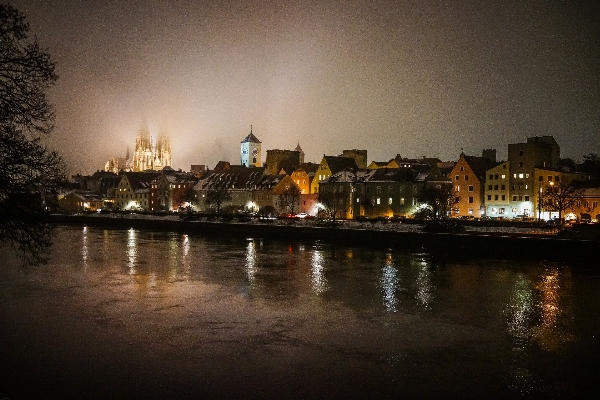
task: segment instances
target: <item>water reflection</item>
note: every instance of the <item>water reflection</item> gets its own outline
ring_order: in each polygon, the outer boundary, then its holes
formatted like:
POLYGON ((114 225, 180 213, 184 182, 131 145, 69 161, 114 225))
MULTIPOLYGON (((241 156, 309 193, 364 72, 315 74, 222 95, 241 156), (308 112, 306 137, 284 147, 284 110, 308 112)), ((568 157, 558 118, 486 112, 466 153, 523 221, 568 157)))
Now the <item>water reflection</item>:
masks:
POLYGON ((253 239, 249 239, 246 248, 246 259, 245 265, 246 275, 251 287, 255 284, 255 275, 257 271, 256 264, 257 260, 256 249, 255 243, 253 239))
POLYGON ((381 288, 383 292, 383 302, 387 311, 392 312, 397 312, 397 302, 396 291, 399 285, 398 270, 394 266, 392 256, 389 252, 386 256, 386 261, 385 265, 382 269, 382 274, 380 282, 381 288))
POLYGON ((417 277, 416 282, 417 289, 416 298, 419 302, 424 308, 429 308, 433 302, 434 296, 434 287, 432 283, 432 273, 430 270, 428 261, 424 258, 422 258, 416 262, 418 273, 417 277))
POLYGON ((82 259, 84 270, 88 269, 87 268, 89 252, 88 245, 88 227, 84 225, 82 232, 82 246, 81 251, 82 259))
POLYGON ((530 342, 535 343, 541 348, 547 351, 557 351, 565 344, 574 338, 567 327, 571 324, 564 320, 566 314, 564 309, 563 298, 566 298, 565 292, 569 287, 568 282, 569 274, 562 273, 558 268, 545 268, 532 279, 523 274, 519 274, 515 280, 511 296, 506 309, 508 332, 515 338, 528 341, 526 342, 521 341, 515 342, 518 348, 526 347, 530 342))
POLYGON ((529 282, 523 274, 520 274, 516 277, 509 302, 507 306, 508 322, 507 320, 509 334, 519 339, 524 339, 529 338, 530 332, 529 332, 533 317, 535 304, 532 291, 529 282))
POLYGON ((558 350, 566 343, 572 340, 572 335, 568 332, 563 323, 562 319, 564 312, 562 301, 563 293, 568 286, 567 283, 568 275, 562 274, 557 267, 546 270, 539 278, 535 288, 540 294, 538 305, 540 316, 540 323, 532 329, 532 334, 539 346, 548 351, 554 351, 558 350))
POLYGON ((136 274, 137 252, 138 254, 137 245, 137 240, 138 232, 132 228, 128 230, 127 247, 127 253, 129 273, 132 274, 136 274))
POLYGON ((315 294, 320 294, 324 292, 328 289, 327 284, 328 286, 327 280, 324 274, 324 270, 323 263, 324 263, 322 251, 315 248, 311 260, 311 277, 312 289, 315 294))

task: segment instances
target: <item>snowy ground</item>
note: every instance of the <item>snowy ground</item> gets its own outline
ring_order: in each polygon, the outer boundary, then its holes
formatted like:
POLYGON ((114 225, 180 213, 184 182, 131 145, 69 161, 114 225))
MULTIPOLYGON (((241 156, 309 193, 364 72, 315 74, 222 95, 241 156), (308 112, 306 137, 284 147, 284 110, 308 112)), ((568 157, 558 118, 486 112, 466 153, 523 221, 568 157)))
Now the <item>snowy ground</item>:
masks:
MULTIPOLYGON (((405 223, 394 221, 379 221, 375 222, 359 221, 342 221, 336 221, 336 226, 340 229, 351 229, 405 232, 422 232, 424 224, 405 223)), ((486 226, 474 226, 469 225, 465 226, 465 233, 487 233, 526 234, 530 235, 535 234, 554 234, 558 233, 558 229, 543 229, 539 227, 523 226, 502 226, 498 227, 486 226)), ((146 219, 172 221, 181 220, 178 214, 163 215, 133 214, 97 214, 86 214, 91 217, 117 218, 138 219, 146 219)), ((310 219, 304 220, 286 220, 274 219, 267 222, 256 220, 256 219, 249 222, 239 222, 234 219, 228 223, 244 223, 257 224, 270 223, 278 225, 307 226, 322 226, 326 223, 321 220, 310 219)), ((219 222, 219 219, 211 221, 219 222)))

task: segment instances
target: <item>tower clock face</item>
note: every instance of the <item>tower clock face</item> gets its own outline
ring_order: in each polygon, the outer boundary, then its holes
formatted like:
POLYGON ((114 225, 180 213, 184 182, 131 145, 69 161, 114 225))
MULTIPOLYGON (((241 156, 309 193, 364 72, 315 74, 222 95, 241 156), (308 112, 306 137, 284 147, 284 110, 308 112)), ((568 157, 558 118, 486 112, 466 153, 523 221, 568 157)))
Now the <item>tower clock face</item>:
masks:
POLYGON ((253 156, 256 156, 258 154, 258 150, 257 148, 253 148, 252 152, 253 156))
POLYGON ((248 155, 248 150, 247 149, 243 149, 242 152, 242 154, 246 155, 247 153, 248 155))

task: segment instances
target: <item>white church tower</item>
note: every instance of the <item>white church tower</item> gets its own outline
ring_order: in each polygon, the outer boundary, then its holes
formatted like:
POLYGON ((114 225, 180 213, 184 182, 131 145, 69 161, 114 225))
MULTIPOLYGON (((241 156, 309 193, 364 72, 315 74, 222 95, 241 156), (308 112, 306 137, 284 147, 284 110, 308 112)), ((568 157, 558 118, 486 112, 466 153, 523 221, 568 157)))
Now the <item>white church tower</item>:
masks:
POLYGON ((262 163, 261 160, 261 142, 253 135, 252 130, 252 124, 250 134, 243 139, 241 143, 241 164, 247 167, 260 167, 262 163))

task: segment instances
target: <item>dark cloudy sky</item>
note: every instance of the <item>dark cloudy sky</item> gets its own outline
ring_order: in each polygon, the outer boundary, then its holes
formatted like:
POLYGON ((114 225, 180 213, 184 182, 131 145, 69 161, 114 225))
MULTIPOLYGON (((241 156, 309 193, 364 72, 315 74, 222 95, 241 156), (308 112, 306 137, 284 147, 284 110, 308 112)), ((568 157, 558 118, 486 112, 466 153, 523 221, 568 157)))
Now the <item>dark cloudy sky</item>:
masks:
POLYGON ((102 168, 110 156, 124 156, 127 146, 133 148, 135 137, 144 119, 155 137, 162 128, 173 138, 173 167, 188 170, 191 164, 206 164, 212 168, 220 159, 238 163, 240 142, 249 132, 251 126, 265 149, 293 149, 299 141, 309 161, 319 162, 323 154, 336 155, 349 148, 368 149, 369 160, 386 161, 399 153, 405 157, 435 156, 445 160, 456 160, 463 147, 466 154, 479 155, 483 148, 496 148, 500 159, 506 157, 507 143, 524 142, 527 136, 554 135, 562 149, 562 156, 579 160, 590 152, 600 153, 600 2, 507 0, 419 1, 213 1, 11 0, 27 16, 33 32, 56 60, 61 81, 50 92, 57 116, 53 143, 60 146, 73 172, 89 173, 102 168))

